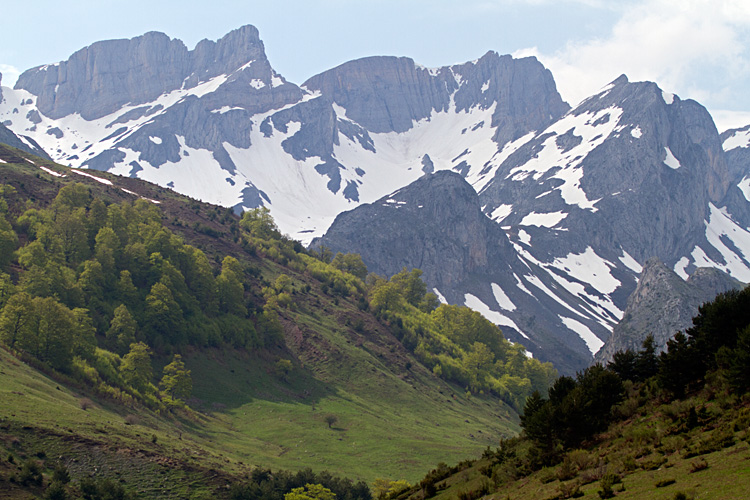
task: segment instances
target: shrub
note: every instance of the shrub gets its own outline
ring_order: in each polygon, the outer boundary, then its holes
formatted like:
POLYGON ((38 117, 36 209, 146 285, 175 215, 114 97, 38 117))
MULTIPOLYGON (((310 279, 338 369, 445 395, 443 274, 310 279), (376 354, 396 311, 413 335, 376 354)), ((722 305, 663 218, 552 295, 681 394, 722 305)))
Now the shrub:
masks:
POLYGON ((612 473, 606 473, 602 478, 600 482, 601 490, 597 491, 600 498, 605 499, 614 497, 613 485, 621 482, 621 479, 619 475, 612 473))
POLYGON ((44 500, 66 500, 69 498, 64 486, 61 482, 53 481, 47 489, 44 496, 44 500))
POLYGON ((561 483, 558 488, 559 493, 559 498, 566 499, 575 498, 579 498, 585 494, 581 491, 581 484, 577 481, 568 483, 561 483))
POLYGON ((685 448, 686 440, 681 436, 669 436, 662 439, 661 444, 662 449, 665 453, 669 454, 677 452, 685 448))
POLYGON ((675 483, 677 481, 673 478, 669 478, 658 481, 656 484, 656 487, 659 488, 668 486, 675 483))
POLYGON ((62 484, 66 484, 70 482, 70 476, 67 468, 63 464, 59 464, 55 467, 52 479, 53 482, 57 482, 62 484))
POLYGON ((41 468, 38 462, 34 460, 26 460, 22 465, 19 480, 25 486, 30 484, 40 486, 42 485, 43 479, 41 468))
POLYGON ((639 468, 639 466, 635 459, 631 456, 629 455, 624 458, 622 462, 623 466, 626 471, 631 472, 639 468))
POLYGON ((568 453, 567 457, 572 464, 580 471, 591 468, 596 464, 596 460, 588 452, 584 450, 578 449, 579 450, 574 450, 568 453))
POLYGON ((569 480, 575 478, 578 474, 578 469, 573 463, 567 455, 558 469, 556 475, 560 481, 564 481, 569 480))
POLYGON ((83 398, 79 399, 79 405, 81 409, 85 411, 93 406, 93 402, 88 398, 83 398))
POLYGON ((690 463, 690 471, 688 472, 692 473, 707 469, 708 468, 708 464, 706 460, 702 458, 700 458, 690 463))
POLYGON ((646 461, 642 462, 641 467, 645 470, 649 471, 658 469, 669 460, 665 457, 661 455, 646 461))

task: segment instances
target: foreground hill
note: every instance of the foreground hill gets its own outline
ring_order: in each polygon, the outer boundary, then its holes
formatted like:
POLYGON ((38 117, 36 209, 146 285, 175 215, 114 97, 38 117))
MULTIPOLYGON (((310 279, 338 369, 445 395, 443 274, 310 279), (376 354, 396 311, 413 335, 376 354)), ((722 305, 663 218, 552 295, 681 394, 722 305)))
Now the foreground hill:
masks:
POLYGON ((441 463, 413 487, 400 487, 386 496, 395 500, 438 498, 479 499, 654 498, 671 499, 725 499, 746 498, 750 492, 750 404, 750 376, 747 370, 750 352, 750 288, 723 292, 701 307, 690 328, 669 340, 667 350, 657 355, 653 336, 644 342, 642 350, 619 351, 606 367, 596 364, 574 377, 561 376, 544 396, 536 392, 527 401, 522 418, 522 436, 501 442, 497 449, 488 448, 479 460, 466 460, 452 467, 441 463))
MULTIPOLYGON (((11 294, 3 296, 2 342, 27 362, 2 354, 2 447, 18 461, 3 466, 2 479, 19 491, 19 461, 41 460, 43 471, 62 461, 75 481, 90 476, 122 480, 128 489, 150 498, 171 498, 200 490, 212 497, 227 484, 239 483, 252 467, 325 470, 368 483, 378 477, 413 481, 433 462, 464 457, 519 431, 517 411, 494 393, 469 392, 450 377, 429 371, 394 332, 395 318, 373 316, 361 280, 309 255, 288 239, 261 239, 247 232, 253 222, 139 180, 70 169, 0 144, 1 178, 5 200, 2 255, 10 265, 2 278, 11 294), (125 372, 126 360, 134 354, 118 312, 125 303, 135 324, 133 340, 150 344, 152 378, 140 381, 125 372), (179 352, 192 380, 192 393, 185 403, 156 383, 179 352), (30 311, 32 321, 15 335, 8 321, 14 311, 30 311), (46 325, 64 325, 70 313, 77 322, 54 334, 46 325), (197 301, 202 286, 219 287, 197 301), (48 323, 44 307, 52 308, 58 319, 48 323), (180 474, 199 475, 185 486, 180 474), (164 313, 154 308, 158 298, 168 306, 164 313), (240 283, 239 296, 230 285, 240 283)), ((506 366, 492 368, 493 376, 510 375, 521 392, 503 393, 511 403, 535 388, 547 387, 548 379, 530 381, 512 367, 542 366, 502 340, 497 330, 485 321, 487 338, 512 355, 506 366)), ((440 362, 460 375, 463 361, 441 353, 440 362)))

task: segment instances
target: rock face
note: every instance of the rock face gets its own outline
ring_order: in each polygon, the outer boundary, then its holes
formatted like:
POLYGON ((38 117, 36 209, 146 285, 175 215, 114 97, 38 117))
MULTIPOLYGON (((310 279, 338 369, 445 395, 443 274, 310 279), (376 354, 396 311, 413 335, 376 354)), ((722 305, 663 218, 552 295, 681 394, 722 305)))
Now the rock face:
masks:
MULTIPOLYGON (((574 307, 582 307, 581 301, 558 286, 552 278, 536 265, 519 258, 505 231, 483 214, 477 193, 457 172, 441 171, 424 176, 408 186, 371 204, 365 204, 338 216, 324 237, 312 241, 311 248, 326 246, 334 252, 353 252, 361 255, 369 271, 390 277, 404 268, 418 268, 423 270, 423 279, 444 301, 471 305, 501 327, 505 336, 516 342, 523 342, 534 356, 544 361, 553 361, 561 372, 572 373, 586 366, 590 358, 590 347, 576 334, 566 333, 567 328, 559 316, 569 314, 561 303, 543 294, 537 297, 519 287, 521 277, 532 276, 532 282, 539 287, 557 290, 557 294, 574 307)), ((589 342, 598 342, 592 333, 589 342)))
POLYGON ((637 288, 629 298, 623 319, 615 327, 611 336, 595 357, 596 362, 608 363, 616 352, 630 349, 635 351, 639 350, 647 335, 653 334, 657 345, 663 349, 667 342, 678 331, 683 331, 692 325, 692 318, 697 315, 699 306, 713 299, 717 294, 733 289, 740 289, 743 285, 722 271, 711 268, 699 268, 685 281, 655 257, 646 262, 637 288))
POLYGON ((46 65, 28 70, 19 77, 15 88, 27 90, 38 97, 37 106, 41 113, 54 119, 77 113, 89 121, 108 115, 126 104, 136 105, 148 103, 165 93, 181 88, 188 89, 218 76, 231 73, 250 61, 258 62, 256 76, 262 76, 261 65, 267 74, 270 69, 257 29, 251 26, 246 26, 228 34, 217 42, 203 40, 190 52, 181 41, 157 32, 150 32, 130 40, 114 40, 97 42, 76 52, 66 61, 51 65, 46 65))
MULTIPOLYGON (((720 140, 710 115, 696 102, 665 94, 653 83, 629 83, 625 77, 620 77, 601 93, 588 99, 556 123, 520 148, 503 163, 493 180, 480 195, 488 213, 501 204, 513 200, 513 212, 503 220, 505 224, 519 224, 531 213, 559 213, 566 215, 556 227, 567 229, 570 236, 567 248, 580 251, 590 246, 611 256, 624 250, 640 263, 654 255, 674 266, 677 257, 689 253, 704 230, 703 224, 710 216, 709 203, 719 207, 728 192, 730 179, 720 140)), ((560 234, 553 234, 550 241, 535 239, 535 246, 560 247, 560 234)))
POLYGON ((312 249, 324 245, 336 251, 357 251, 368 265, 368 271, 391 277, 405 267, 409 269, 416 267, 424 270, 423 277, 431 286, 440 290, 451 290, 472 275, 487 273, 491 262, 496 262, 501 258, 513 258, 514 251, 505 233, 482 214, 476 192, 459 174, 448 171, 442 171, 424 177, 393 194, 339 215, 327 233, 324 240, 318 239, 311 244, 312 249))
POLYGON ((27 137, 19 137, 6 127, 0 123, 0 143, 5 144, 30 153, 46 159, 50 159, 46 152, 32 139, 27 137))
POLYGON ((411 58, 371 57, 349 62, 314 77, 304 83, 305 88, 318 91, 346 110, 346 117, 358 123, 372 133, 405 132, 413 128, 416 123, 430 117, 433 112, 447 112, 453 104, 457 112, 466 112, 477 106, 483 109, 494 108, 489 126, 496 127, 495 143, 502 144, 515 140, 532 130, 543 128, 570 109, 558 94, 551 74, 534 58, 513 59, 510 55, 500 56, 494 52, 489 52, 475 62, 435 69, 429 69, 417 66, 411 58))

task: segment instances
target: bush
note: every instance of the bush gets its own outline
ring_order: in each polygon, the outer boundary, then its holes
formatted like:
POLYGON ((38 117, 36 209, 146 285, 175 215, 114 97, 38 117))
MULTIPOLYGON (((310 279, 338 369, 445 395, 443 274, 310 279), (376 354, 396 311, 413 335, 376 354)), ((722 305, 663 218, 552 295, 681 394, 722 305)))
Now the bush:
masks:
POLYGON ((575 498, 579 498, 585 494, 581 491, 581 484, 577 481, 573 482, 560 484, 558 488, 559 493, 559 498, 566 499, 575 498))
POLYGON ((43 478, 41 468, 38 462, 34 460, 26 460, 22 465, 19 480, 24 486, 29 485, 33 485, 42 486, 43 478))
POLYGON ((613 485, 621 482, 621 479, 619 475, 612 473, 606 473, 602 478, 600 482, 601 490, 598 491, 599 498, 606 499, 614 497, 613 485))
POLYGON ((569 452, 566 458, 576 467, 578 471, 582 471, 588 469, 592 467, 596 464, 596 460, 585 450, 578 449, 573 451, 569 452))
POLYGON ((47 489, 44 496, 44 500, 66 500, 69 498, 64 486, 61 482, 53 481, 47 489))
POLYGON ((668 486, 675 483, 677 481, 673 478, 669 478, 658 481, 656 484, 656 487, 659 488, 668 486))
POLYGON ((70 482, 70 476, 67 468, 63 464, 59 464, 55 467, 52 479, 53 482, 57 482, 62 484, 66 484, 70 482))
POLYGON ((578 474, 578 470, 567 456, 566 457, 558 469, 556 475, 557 479, 561 481, 561 482, 575 478, 578 474))
POLYGON ((690 471, 688 472, 692 473, 707 469, 708 468, 708 464, 706 460, 702 458, 700 458, 690 463, 690 471))

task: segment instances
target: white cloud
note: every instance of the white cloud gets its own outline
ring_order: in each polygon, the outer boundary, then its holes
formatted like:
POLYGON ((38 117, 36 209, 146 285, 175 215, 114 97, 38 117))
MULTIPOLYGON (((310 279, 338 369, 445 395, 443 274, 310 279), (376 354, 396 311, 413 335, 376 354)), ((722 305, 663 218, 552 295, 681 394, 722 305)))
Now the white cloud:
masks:
POLYGON ((719 132, 734 128, 740 128, 750 124, 750 112, 736 111, 718 109, 710 111, 719 132))
POLYGON ((750 39, 750 3, 745 0, 640 0, 620 10, 621 15, 607 36, 597 39, 570 42, 554 53, 541 53, 535 48, 519 50, 515 55, 536 55, 553 73, 564 98, 574 105, 623 73, 632 81, 648 80, 657 82, 663 89, 679 94, 684 98, 693 98, 709 106, 732 108, 731 104, 744 94, 750 71, 750 54, 748 50, 750 39))
POLYGON ((21 72, 13 66, 5 64, 0 64, 0 72, 2 75, 2 85, 8 87, 12 87, 20 75, 21 72))

